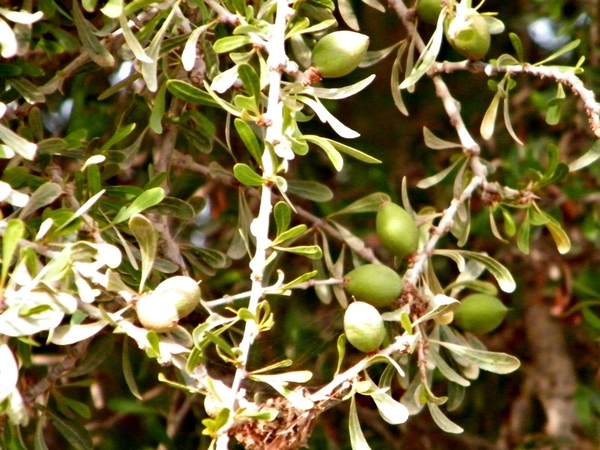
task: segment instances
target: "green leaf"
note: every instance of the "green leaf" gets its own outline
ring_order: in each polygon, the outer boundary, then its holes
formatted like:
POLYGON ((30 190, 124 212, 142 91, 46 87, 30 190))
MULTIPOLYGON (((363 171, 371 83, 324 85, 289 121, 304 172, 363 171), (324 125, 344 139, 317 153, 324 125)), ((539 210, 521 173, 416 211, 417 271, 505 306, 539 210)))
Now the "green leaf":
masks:
POLYGON ((453 382, 461 386, 465 387, 470 386, 470 382, 464 378, 458 373, 443 359, 439 353, 430 346, 429 350, 429 354, 433 360, 436 367, 444 377, 453 382))
POLYGON ((49 450, 46 443, 44 439, 44 420, 38 419, 35 430, 34 443, 34 450, 49 450))
POLYGON ((101 334, 93 339, 84 356, 73 369, 64 375, 68 377, 78 377, 87 374, 96 368, 105 361, 108 357, 112 355, 112 351, 115 341, 115 334, 101 334))
POLYGON ((308 272, 285 284, 280 287, 279 289, 284 292, 287 290, 292 288, 309 280, 313 278, 318 274, 318 270, 314 270, 310 272, 308 272))
POLYGON ((585 153, 577 159, 569 164, 569 171, 573 172, 577 171, 590 165, 596 161, 600 158, 600 138, 594 142, 594 143, 590 149, 585 153))
POLYGON ((401 403, 395 400, 388 394, 384 392, 379 391, 369 395, 374 399, 374 401, 382 418, 387 422, 393 425, 404 423, 408 420, 409 416, 408 408, 401 403))
POLYGON ((360 161, 371 164, 380 164, 381 161, 359 150, 347 145, 338 142, 334 140, 329 139, 325 138, 335 149, 352 157, 360 161))
POLYGON ((436 250, 435 254, 450 256, 450 253, 454 252, 467 258, 475 260, 484 265, 489 272, 495 277, 500 287, 503 291, 508 293, 513 292, 516 287, 516 284, 510 272, 507 268, 487 254, 464 250, 436 250))
POLYGON ((351 129, 345 125, 325 108, 318 98, 313 99, 303 96, 297 96, 297 99, 311 108, 323 123, 328 123, 335 132, 340 136, 347 139, 353 139, 359 137, 359 133, 351 129))
POLYGON ((357 412, 355 397, 354 394, 351 399, 349 414, 349 429, 350 439, 352 450, 371 450, 365 438, 361 428, 360 423, 357 412))
POLYGON ((463 358, 469 363, 475 365, 484 370, 499 374, 506 374, 516 371, 520 366, 520 361, 513 356, 503 353, 471 348, 447 342, 430 339, 430 343, 436 343, 446 348, 452 352, 463 358))
POLYGON ((510 40, 516 52, 517 58, 520 63, 524 63, 524 52, 522 43, 518 35, 512 32, 509 35, 510 40))
POLYGON ((291 219, 291 209, 286 202, 280 201, 274 206, 273 213, 276 224, 277 230, 278 235, 286 231, 289 227, 291 219))
POLYGON ((316 202, 323 202, 330 201, 333 197, 333 193, 330 188, 323 184, 315 181, 307 180, 288 180, 287 185, 287 193, 291 193, 303 198, 316 202))
POLYGON ((529 254, 530 248, 530 233, 531 223, 529 209, 527 209, 521 226, 518 231, 517 236, 517 245, 520 251, 525 254, 529 254))
POLYGON ((129 220, 129 227, 133 234, 138 244, 141 255, 141 274, 139 288, 139 292, 143 292, 146 280, 153 268, 154 260, 156 256, 158 236, 153 224, 150 220, 143 216, 135 213, 129 220))
POLYGON ((233 172, 236 179, 241 183, 248 186, 253 186, 255 187, 260 186, 266 181, 263 177, 258 174, 251 168, 246 164, 240 163, 236 163, 233 168, 233 172))
POLYGON ((436 174, 426 178, 419 181, 416 186, 422 189, 426 189, 437 184, 442 181, 460 164, 468 164, 469 158, 465 156, 457 159, 449 166, 444 169, 436 174))
POLYGON ((215 107, 219 104, 206 92, 182 80, 170 80, 166 82, 167 89, 171 94, 180 99, 190 103, 206 106, 215 107))
POLYGON ((6 279, 16 251, 18 247, 20 240, 24 238, 25 234, 25 223, 19 219, 10 219, 7 223, 4 231, 2 243, 2 262, 0 278, 0 291, 5 285, 6 279))
POLYGON ((157 134, 162 134, 163 129, 162 126, 162 121, 165 111, 166 94, 167 86, 164 82, 160 87, 154 99, 154 103, 152 109, 149 120, 149 128, 157 134))
POLYGON ((454 434, 458 434, 463 433, 464 429, 457 425, 445 416, 440 409, 439 406, 431 402, 427 402, 428 409, 433 419, 440 429, 445 432, 454 434))
POLYGON ((277 236, 271 245, 274 247, 288 240, 294 239, 302 235, 306 232, 307 228, 306 224, 301 224, 296 226, 277 235, 277 236))
POLYGON ((369 212, 377 212, 381 205, 390 201, 390 197, 386 193, 379 192, 370 194, 355 201, 349 205, 327 216, 329 218, 343 214, 353 214, 369 212))
POLYGON ((494 132, 498 108, 502 97, 501 93, 497 92, 494 96, 485 114, 480 127, 480 132, 481 136, 485 139, 489 139, 493 136, 494 132))
POLYGON ((233 36, 227 36, 219 39, 215 42, 213 46, 214 50, 217 54, 222 53, 228 53, 238 48, 252 43, 251 37, 244 35, 235 35, 233 36))
POLYGON ((248 64, 240 64, 238 67, 238 75, 242 82, 246 90, 254 100, 254 105, 260 105, 261 101, 261 96, 260 81, 258 76, 253 68, 248 64))
POLYGON ((123 342, 122 355, 122 364, 124 377, 127 385, 130 391, 137 399, 141 401, 142 397, 140 393, 136 382, 131 363, 131 359, 129 355, 129 338, 126 336, 123 342))
POLYGON ((375 78, 374 74, 362 80, 351 85, 338 88, 331 88, 311 87, 308 92, 318 98, 337 100, 346 98, 352 96, 366 88, 375 78))
POLYGON ((343 164, 343 159, 341 155, 331 143, 326 139, 319 136, 313 135, 303 135, 301 139, 305 141, 310 142, 320 147, 326 154, 337 171, 341 171, 343 164))
POLYGON ((134 215, 139 213, 161 202, 165 196, 164 189, 157 187, 145 191, 138 197, 127 207, 120 210, 111 223, 113 225, 121 222, 127 220, 134 215))
POLYGON ((591 326, 596 329, 600 329, 600 317, 594 313, 591 309, 592 308, 585 307, 583 308, 582 309, 582 313, 583 317, 587 323, 591 326))
POLYGON ((107 142, 100 147, 99 151, 102 152, 106 151, 112 148, 116 144, 124 139, 132 132, 133 132, 136 127, 135 123, 130 124, 123 127, 119 127, 115 133, 109 138, 107 142))
POLYGON ((93 450, 93 445, 91 435, 85 427, 77 421, 72 419, 69 419, 47 408, 42 408, 44 412, 49 418, 53 424, 60 433, 75 450, 93 450))
POLYGON ((110 67, 114 66, 115 62, 114 58, 95 36, 93 32, 94 28, 91 23, 87 21, 83 15, 79 6, 79 0, 73 0, 72 4, 73 18, 79 36, 83 47, 91 59, 100 66, 105 67, 110 67))
POLYGON ((357 31, 360 29, 357 18, 352 6, 352 2, 349 0, 338 0, 337 5, 340 15, 345 23, 353 30, 357 31))
POLYGON ((63 192, 61 186, 52 182, 46 182, 37 189, 31 196, 27 204, 20 212, 18 218, 25 219, 31 214, 37 210, 55 201, 63 192))
POLYGON ((40 88, 36 86, 25 78, 18 77, 14 77, 7 80, 12 87, 19 92, 27 102, 31 104, 40 103, 44 103, 46 100, 45 95, 41 92, 40 88))
POLYGON ((35 156, 37 149, 37 145, 28 141, 11 130, 0 124, 0 140, 4 142, 8 147, 16 153, 28 160, 33 160, 35 156))
POLYGON ((318 259, 322 258, 323 254, 321 248, 315 244, 311 246, 304 246, 286 247, 274 246, 275 249, 295 254, 306 257, 310 259, 318 259))
POLYGON ((578 47, 581 41, 580 39, 577 39, 567 44, 560 49, 555 52, 545 59, 532 65, 536 66, 541 66, 573 50, 578 47))
POLYGON ((234 125, 242 141, 258 165, 262 165, 262 151, 258 140, 254 132, 249 124, 245 121, 237 117, 234 121, 234 125))
POLYGON ((448 141, 441 139, 434 135, 428 128, 424 126, 423 129, 424 142, 426 146, 432 149, 437 150, 458 148, 462 148, 462 144, 448 141))

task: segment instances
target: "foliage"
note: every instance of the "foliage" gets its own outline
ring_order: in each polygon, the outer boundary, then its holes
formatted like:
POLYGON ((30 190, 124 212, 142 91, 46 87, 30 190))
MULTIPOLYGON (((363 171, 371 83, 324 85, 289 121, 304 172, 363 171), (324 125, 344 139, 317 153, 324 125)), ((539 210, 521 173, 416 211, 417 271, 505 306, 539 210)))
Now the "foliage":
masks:
MULTIPOLYGON (((229 448, 235 441, 245 448, 298 448, 323 438, 318 423, 347 403, 347 440, 353 449, 366 449, 383 437, 363 433, 370 424, 360 412, 365 396, 394 430, 427 409, 435 425, 447 434, 462 434, 464 426, 451 415, 467 403, 469 388, 486 372, 509 374, 520 368, 520 360, 486 338, 459 330, 452 318, 462 298, 479 293, 494 297, 515 292, 520 274, 515 259, 534 255, 543 228, 561 256, 571 251, 573 241, 549 200, 550 193, 589 168, 599 159, 600 109, 592 91, 582 82, 586 59, 569 60, 582 42, 576 38, 536 62, 528 62, 524 44, 494 13, 468 0, 445 0, 435 24, 419 23, 414 6, 395 0, 386 8, 374 0, 356 6, 345 0, 269 1, 210 0, 74 2, 48 0, 0 10, 0 139, 1 175, 0 368, 0 448, 54 448, 66 443, 75 448, 114 448, 132 443, 126 426, 111 435, 111 424, 131 415, 149 436, 136 438, 135 446, 160 445, 165 448, 229 448), (401 114, 414 114, 423 80, 430 78, 456 138, 444 138, 437 128, 421 127, 424 146, 446 156, 435 161, 439 171, 414 179, 403 176, 398 192, 404 209, 402 220, 417 240, 416 251, 392 255, 378 243, 405 237, 393 226, 382 226, 387 236, 372 234, 376 213, 395 196, 386 180, 379 189, 364 189, 363 171, 376 170, 387 180, 386 169, 369 169, 390 158, 347 142, 360 137, 338 104, 373 88, 375 75, 358 78, 343 62, 371 71, 393 57, 390 99, 401 114), (345 274, 365 264, 382 264, 401 275, 402 294, 379 308, 386 329, 382 347, 362 354, 349 347, 342 326, 343 311, 353 301, 344 290, 345 274), (584 106, 575 117, 587 119, 586 142, 566 156, 557 140, 528 136, 516 124, 513 98, 528 89, 528 79, 553 82, 542 111, 547 127, 570 125, 575 101, 584 106), (337 34, 336 27, 359 30, 368 9, 398 18, 406 35, 387 47, 376 48, 376 34, 337 34), (489 105, 455 99, 444 77, 464 73, 487 77, 489 105), (170 319, 154 327, 137 315, 150 299, 170 319), (505 37, 512 47, 486 61, 491 38, 505 37), (460 107, 476 107, 481 143, 468 131, 474 125, 460 107), (191 278, 200 282, 201 300, 196 289, 172 285, 191 278), (447 62, 448 43, 468 60, 447 62), (349 195, 338 184, 345 175, 355 177, 349 195), (505 154, 486 156, 495 141, 507 147, 505 154), (414 187, 433 193, 427 203, 422 196, 414 187), (314 47, 321 67, 311 64, 314 47)), ((589 440, 599 414, 597 390, 583 382, 578 403, 589 440)), ((596 311, 600 289, 581 281, 587 299, 565 314, 579 315, 596 331, 600 326, 596 311)), ((381 281, 362 278, 354 293, 382 290, 381 281)), ((597 245, 597 213, 584 229, 587 241, 597 245)), ((574 439, 570 431, 561 435, 546 427, 549 438, 574 439)), ((360 336, 357 318, 353 316, 352 331, 360 336)))

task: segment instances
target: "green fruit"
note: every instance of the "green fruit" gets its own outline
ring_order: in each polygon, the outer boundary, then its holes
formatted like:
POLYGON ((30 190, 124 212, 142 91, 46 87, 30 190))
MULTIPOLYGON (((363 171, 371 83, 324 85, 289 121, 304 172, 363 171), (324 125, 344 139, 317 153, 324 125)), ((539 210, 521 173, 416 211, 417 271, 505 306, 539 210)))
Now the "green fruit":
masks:
POLYGON ((473 9, 461 9, 451 21, 446 22, 446 37, 451 46, 460 54, 472 60, 478 60, 484 58, 490 48, 491 38, 490 32, 487 24, 484 18, 473 9))
POLYGON ((323 78, 333 78, 342 77, 350 73, 356 69, 366 54, 369 44, 369 37, 362 34, 350 31, 337 31, 327 35, 317 42, 312 51, 312 63, 323 78))
POLYGON ((385 336, 385 328, 383 320, 377 309, 368 303, 360 302, 354 302, 349 305, 344 316, 344 331, 348 340, 354 347, 363 352, 368 353, 373 351, 381 345, 385 336))
POLYGON ((497 298, 489 295, 479 293, 470 295, 461 300, 460 304, 454 312, 454 320, 461 329, 476 334, 484 334, 492 331, 500 325, 506 315, 508 310, 504 304, 497 298))
POLYGON ((136 308, 138 318, 141 323, 146 329, 158 332, 165 332, 170 330, 177 324, 178 320, 185 317, 191 313, 201 300, 200 289, 197 282, 190 277, 182 276, 175 276, 160 283, 152 293, 143 296, 137 301, 136 308))
POLYGON ((394 255, 399 258, 403 258, 413 253, 417 250, 419 238, 419 230, 413 218, 400 206, 394 203, 388 202, 381 207, 378 212, 376 218, 376 231, 384 248, 394 255))
POLYGON ((426 23, 436 24, 439 16, 442 10, 441 0, 418 0, 416 6, 416 12, 420 20, 426 23))
POLYGON ((347 292, 358 300, 366 302, 374 306, 379 307, 385 306, 393 302, 398 299, 401 293, 403 285, 402 280, 398 274, 389 267, 379 264, 367 264, 356 268, 348 273, 344 278, 344 286, 347 292))

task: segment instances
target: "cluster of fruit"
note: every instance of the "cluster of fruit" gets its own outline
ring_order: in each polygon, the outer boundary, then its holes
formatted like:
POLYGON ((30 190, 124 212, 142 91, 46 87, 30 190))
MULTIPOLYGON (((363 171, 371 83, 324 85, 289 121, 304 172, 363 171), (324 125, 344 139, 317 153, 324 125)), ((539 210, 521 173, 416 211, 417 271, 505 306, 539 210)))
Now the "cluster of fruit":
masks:
MULTIPOLYGON (((473 60, 479 60, 485 57, 490 47, 491 39, 489 27, 484 17, 473 8, 467 7, 464 2, 456 4, 456 10, 445 9, 444 28, 446 38, 449 43, 457 52, 466 57, 473 60)), ((416 9, 417 15, 422 22, 436 24, 443 9, 441 0, 417 0, 416 9)))
MULTIPOLYGON (((390 306, 400 298, 403 288, 403 281, 399 274, 389 267, 381 264, 367 264, 351 270, 344 278, 344 287, 355 301, 348 306, 344 316, 344 329, 347 339, 355 348, 366 353, 371 352, 382 346, 386 333, 383 320, 377 308, 390 306)), ((388 202, 381 206, 376 217, 376 231, 384 248, 397 258, 406 258, 418 250, 420 232, 415 222, 408 212, 398 205, 388 202)), ((506 316, 507 308, 498 298, 485 294, 477 293, 465 297, 453 314, 454 321, 462 330, 478 334, 488 333, 498 327, 506 316)))

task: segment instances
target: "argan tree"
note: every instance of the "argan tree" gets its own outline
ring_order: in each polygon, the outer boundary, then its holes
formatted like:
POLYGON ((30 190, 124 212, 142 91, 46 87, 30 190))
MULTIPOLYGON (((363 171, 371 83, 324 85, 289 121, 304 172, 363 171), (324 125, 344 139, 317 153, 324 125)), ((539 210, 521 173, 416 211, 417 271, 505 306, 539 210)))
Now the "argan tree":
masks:
POLYGON ((598 261, 600 105, 595 101, 593 73, 598 69, 598 2, 474 2, 470 0, 364 1, 300 0, 72 1, 40 0, 0 6, 0 248, 0 449, 96 448, 249 449, 338 448, 585 448, 599 443, 600 391, 594 381, 598 373, 598 261), (542 39, 523 26, 525 22, 546 26, 542 39))

